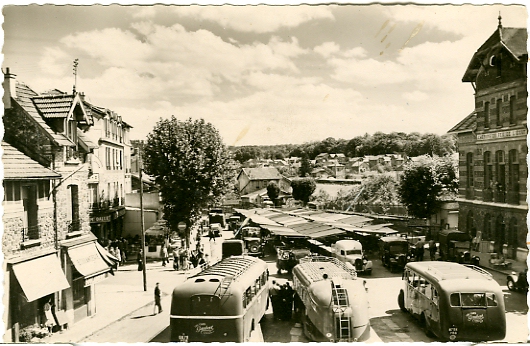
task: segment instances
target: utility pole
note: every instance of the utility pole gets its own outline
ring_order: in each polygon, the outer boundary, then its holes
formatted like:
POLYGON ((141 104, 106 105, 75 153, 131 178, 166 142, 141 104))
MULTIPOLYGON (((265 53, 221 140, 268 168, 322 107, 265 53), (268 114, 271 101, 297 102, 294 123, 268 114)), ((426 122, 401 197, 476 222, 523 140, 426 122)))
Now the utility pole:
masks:
POLYGON ((144 291, 147 291, 146 262, 145 243, 145 223, 144 219, 143 198, 143 182, 142 180, 143 164, 141 152, 141 148, 137 148, 138 152, 139 179, 140 181, 140 200, 141 234, 141 251, 142 255, 143 273, 143 285, 144 291))

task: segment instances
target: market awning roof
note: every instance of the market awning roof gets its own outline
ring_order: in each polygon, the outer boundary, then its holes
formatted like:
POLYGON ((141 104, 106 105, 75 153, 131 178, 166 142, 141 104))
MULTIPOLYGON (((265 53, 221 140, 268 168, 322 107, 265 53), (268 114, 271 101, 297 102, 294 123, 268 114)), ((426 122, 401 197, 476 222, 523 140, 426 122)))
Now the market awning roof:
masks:
POLYGON ((13 265, 13 271, 29 303, 37 299, 70 287, 68 282, 61 267, 59 260, 55 254, 52 254, 13 265))
POLYGON ((303 237, 307 238, 307 236, 301 234, 290 228, 280 226, 276 226, 265 225, 263 228, 270 231, 272 234, 280 236, 293 237, 303 237))
POLYGON ((77 271, 86 278, 84 279, 92 277, 111 271, 111 269, 102 257, 96 246, 96 242, 90 242, 79 246, 73 247, 69 247, 67 251, 69 256, 77 271))
POLYGON ((333 235, 341 234, 346 233, 340 229, 332 228, 330 229, 329 229, 310 234, 309 236, 316 239, 325 237, 333 235))

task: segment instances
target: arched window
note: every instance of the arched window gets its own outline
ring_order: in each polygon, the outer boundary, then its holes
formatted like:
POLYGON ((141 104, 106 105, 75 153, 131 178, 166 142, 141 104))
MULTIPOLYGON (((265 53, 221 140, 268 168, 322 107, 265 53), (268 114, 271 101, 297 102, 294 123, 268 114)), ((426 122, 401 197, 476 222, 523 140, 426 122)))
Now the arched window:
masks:
POLYGON ((484 157, 483 161, 484 165, 484 188, 486 189, 491 188, 491 181, 493 173, 493 169, 491 157, 491 153, 492 152, 488 151, 484 153, 484 157))
POLYGON ((502 99, 498 99, 496 102, 496 126, 502 126, 502 116, 501 118, 502 112, 502 99))
POLYGON ((495 233, 494 237, 495 245, 495 251, 496 253, 501 254, 503 249, 503 246, 506 242, 505 230, 505 226, 504 219, 502 215, 498 215, 495 222, 495 233))
POLYGON ((466 158, 467 178, 466 180, 468 189, 469 188, 474 186, 474 182, 473 178, 474 176, 473 163, 473 153, 469 152, 471 153, 467 153, 466 158))
POLYGON ((485 102, 484 107, 484 126, 485 128, 489 128, 490 126, 490 104, 489 102, 485 102))
POLYGON ((495 201, 501 203, 505 202, 506 183, 505 170, 505 161, 504 152, 501 150, 496 152, 496 158, 495 162, 496 170, 495 168, 496 182, 495 186, 496 190, 495 201))
POLYGON ((516 123, 515 114, 516 100, 516 96, 510 96, 509 105, 509 120, 510 124, 514 124, 516 123))
POLYGON ((491 218, 490 214, 486 214, 484 218, 484 223, 483 228, 482 239, 485 240, 492 240, 492 235, 491 218))
POLYGON ((517 193, 519 192, 519 168, 518 151, 514 149, 509 151, 509 180, 508 185, 509 183, 509 188, 512 192, 517 193))
POLYGON ((475 228, 474 221, 473 211, 469 211, 466 218, 466 230, 470 235, 475 236, 471 233, 476 232, 475 228))

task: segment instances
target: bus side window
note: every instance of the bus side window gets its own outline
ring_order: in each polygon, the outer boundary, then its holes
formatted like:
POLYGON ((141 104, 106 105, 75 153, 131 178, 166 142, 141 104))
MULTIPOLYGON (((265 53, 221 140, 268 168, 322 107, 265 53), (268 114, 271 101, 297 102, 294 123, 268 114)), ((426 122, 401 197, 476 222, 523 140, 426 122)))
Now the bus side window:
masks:
POLYGON ((437 290, 433 287, 432 288, 432 299, 435 304, 438 305, 438 302, 439 298, 437 290))
POLYGON ((498 306, 495 294, 491 293, 486 293, 487 304, 488 308, 490 306, 498 306))
POLYGON ((245 305, 248 305, 250 302, 252 298, 252 294, 250 286, 249 288, 247 288, 245 296, 246 297, 245 301, 245 305))
POLYGON ((428 282, 426 282, 424 286, 424 293, 428 299, 432 299, 432 295, 431 284, 428 282))
POLYGON ((247 304, 247 292, 245 292, 247 291, 243 292, 242 297, 243 308, 246 308, 247 304))
POLYGON ((458 293, 453 293, 452 295, 451 293, 450 300, 451 306, 459 306, 461 305, 460 300, 460 294, 458 293))

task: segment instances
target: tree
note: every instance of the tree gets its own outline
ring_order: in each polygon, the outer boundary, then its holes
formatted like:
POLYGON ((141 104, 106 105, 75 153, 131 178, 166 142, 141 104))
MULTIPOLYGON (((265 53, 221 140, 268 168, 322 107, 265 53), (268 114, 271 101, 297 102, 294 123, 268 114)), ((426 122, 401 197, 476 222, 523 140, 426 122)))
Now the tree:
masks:
POLYGON ((180 121, 173 116, 169 119, 161 119, 148 135, 144 153, 145 172, 153 176, 159 186, 164 205, 164 217, 168 222, 172 230, 177 230, 177 225, 181 220, 187 224, 186 239, 189 244, 189 229, 200 217, 202 209, 218 202, 223 194, 229 187, 235 171, 234 163, 218 132, 213 125, 202 120, 192 120, 180 121))
POLYGON ((302 201, 305 206, 308 203, 311 196, 316 188, 316 184, 314 180, 310 178, 303 178, 301 179, 293 180, 291 184, 292 190, 292 194, 294 199, 302 201))
POLYGON ((425 155, 421 157, 419 161, 410 163, 405 166, 398 189, 401 201, 407 207, 408 213, 412 216, 420 218, 427 218, 439 211, 444 199, 451 199, 456 196, 458 189, 458 181, 457 176, 456 163, 452 161, 450 157, 441 157, 425 155))
POLYGON ((303 177, 309 176, 311 172, 311 163, 307 154, 304 153, 301 160, 300 167, 299 172, 300 170, 300 176, 303 177))
POLYGON ((277 183, 273 181, 272 181, 268 183, 267 188, 267 194, 268 196, 274 204, 276 207, 278 204, 278 198, 280 193, 280 189, 277 183))

